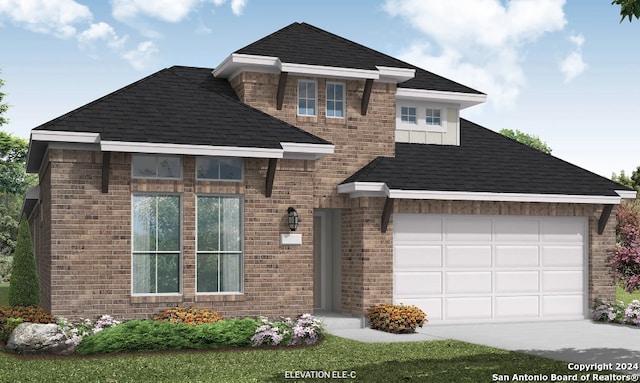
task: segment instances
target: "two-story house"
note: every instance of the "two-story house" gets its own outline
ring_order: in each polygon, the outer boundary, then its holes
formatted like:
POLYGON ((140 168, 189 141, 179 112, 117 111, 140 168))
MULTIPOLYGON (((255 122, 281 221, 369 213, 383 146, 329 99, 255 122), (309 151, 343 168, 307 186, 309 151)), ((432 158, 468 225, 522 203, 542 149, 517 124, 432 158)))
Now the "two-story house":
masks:
POLYGON ((623 198, 635 198, 635 192, 600 176, 520 144, 460 117, 460 110, 486 101, 483 93, 304 23, 294 23, 229 55, 216 69, 175 66, 158 72, 31 130, 27 170, 39 174, 39 185, 28 192, 24 207, 33 234, 43 305, 54 314, 72 318, 109 314, 124 318, 147 317, 174 306, 212 307, 226 317, 295 315, 320 310, 360 315, 371 305, 392 302, 419 305, 432 321, 547 320, 585 318, 595 299, 614 300, 616 288, 605 259, 616 243, 612 213, 623 198))

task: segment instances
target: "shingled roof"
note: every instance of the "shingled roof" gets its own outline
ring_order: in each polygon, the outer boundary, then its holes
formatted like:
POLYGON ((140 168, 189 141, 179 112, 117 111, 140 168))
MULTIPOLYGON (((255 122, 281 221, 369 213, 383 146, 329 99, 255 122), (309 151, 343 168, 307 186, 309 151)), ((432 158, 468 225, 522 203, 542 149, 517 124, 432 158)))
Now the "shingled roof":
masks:
POLYGON ((601 196, 618 197, 616 190, 631 190, 608 179, 519 143, 490 130, 461 118, 460 123, 461 146, 396 143, 396 157, 378 157, 346 180, 342 184, 361 182, 385 183, 389 189, 424 191, 472 192, 601 196))
POLYGON ((202 145, 281 149, 281 142, 325 145, 330 143, 296 127, 240 102, 226 79, 215 79, 211 73, 212 69, 175 66, 160 71, 42 125, 33 130, 98 133, 102 141, 141 142, 168 144, 202 145))
POLYGON ((234 52, 238 54, 277 57, 283 62, 290 63, 345 68, 373 70, 378 66, 412 69, 416 70, 415 78, 397 85, 401 88, 405 88, 479 94, 483 93, 427 71, 339 36, 306 23, 294 23, 234 52))

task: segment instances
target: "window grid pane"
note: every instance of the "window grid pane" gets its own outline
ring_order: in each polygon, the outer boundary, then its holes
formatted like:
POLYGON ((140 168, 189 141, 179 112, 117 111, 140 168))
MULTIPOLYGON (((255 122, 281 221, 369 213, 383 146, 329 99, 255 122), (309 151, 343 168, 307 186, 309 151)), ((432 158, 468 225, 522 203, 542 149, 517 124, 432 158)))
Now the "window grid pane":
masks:
POLYGON ((327 85, 327 110, 326 112, 328 117, 344 117, 344 104, 343 100, 344 86, 343 84, 329 83, 327 85))
POLYGON ((441 124, 441 111, 438 109, 426 109, 426 124, 429 125, 435 125, 440 126, 441 124))
POLYGON ((182 165, 180 156, 166 156, 156 155, 134 154, 132 157, 132 173, 134 178, 167 178, 178 179, 182 177, 182 165))
POLYGON ((316 116, 316 97, 315 82, 311 81, 300 81, 298 85, 298 114, 301 115, 316 116))
POLYGON ((133 244, 132 265, 133 285, 133 294, 180 293, 180 197, 173 195, 133 195, 133 244))
POLYGON ((242 271, 241 230, 241 213, 240 198, 235 196, 197 196, 197 203, 197 289, 197 293, 234 292, 241 292, 242 271))
POLYGON ((416 108, 414 107, 401 107, 401 121, 407 123, 417 124, 416 112, 416 108))

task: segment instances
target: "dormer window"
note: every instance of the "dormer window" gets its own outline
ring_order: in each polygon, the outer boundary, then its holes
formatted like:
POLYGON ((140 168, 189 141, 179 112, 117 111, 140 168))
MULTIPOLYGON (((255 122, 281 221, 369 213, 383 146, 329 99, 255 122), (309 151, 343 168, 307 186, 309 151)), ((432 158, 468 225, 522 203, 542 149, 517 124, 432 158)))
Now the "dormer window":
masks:
POLYGON ((298 115, 303 116, 316 116, 317 94, 317 85, 315 81, 309 80, 299 80, 298 85, 298 115))
POLYGON ((429 126, 440 126, 442 125, 441 114, 441 110, 439 109, 433 109, 427 108, 426 111, 426 124, 429 126))
POLYGON ((408 107, 405 106, 401 107, 401 121, 402 123, 413 124, 417 124, 417 117, 416 108, 414 107, 408 107))

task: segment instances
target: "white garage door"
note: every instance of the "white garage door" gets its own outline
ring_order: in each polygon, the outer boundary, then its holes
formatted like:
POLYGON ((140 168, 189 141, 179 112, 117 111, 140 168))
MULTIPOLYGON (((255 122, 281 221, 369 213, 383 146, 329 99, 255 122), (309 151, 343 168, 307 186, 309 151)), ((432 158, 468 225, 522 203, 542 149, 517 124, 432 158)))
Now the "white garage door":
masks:
POLYGON ((587 217, 550 217, 394 214, 394 303, 414 304, 426 312, 430 322, 461 322, 577 319, 585 317, 586 250, 587 217))

